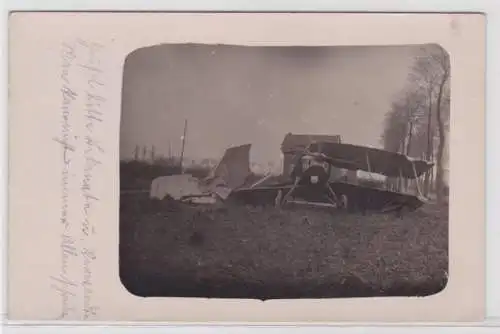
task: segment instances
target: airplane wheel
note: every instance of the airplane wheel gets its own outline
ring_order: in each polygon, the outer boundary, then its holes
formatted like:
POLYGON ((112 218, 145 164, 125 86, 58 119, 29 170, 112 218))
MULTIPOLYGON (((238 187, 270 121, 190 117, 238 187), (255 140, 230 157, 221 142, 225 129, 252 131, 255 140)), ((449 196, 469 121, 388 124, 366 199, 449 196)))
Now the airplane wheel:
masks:
POLYGON ((408 207, 403 205, 399 210, 398 209, 396 214, 398 218, 403 219, 405 215, 409 213, 410 211, 408 207))
POLYGON ((343 194, 341 197, 341 208, 344 210, 348 210, 348 198, 347 196, 343 194))

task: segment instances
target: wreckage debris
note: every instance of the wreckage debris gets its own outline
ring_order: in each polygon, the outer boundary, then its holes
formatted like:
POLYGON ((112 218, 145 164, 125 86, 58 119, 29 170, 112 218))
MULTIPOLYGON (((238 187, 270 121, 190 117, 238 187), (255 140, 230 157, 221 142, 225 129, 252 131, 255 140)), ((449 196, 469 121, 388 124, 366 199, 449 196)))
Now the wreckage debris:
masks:
POLYGON ((195 204, 204 204, 233 203, 247 205, 266 206, 271 205, 280 206, 289 202, 317 206, 327 206, 352 212, 357 211, 401 212, 407 210, 414 210, 426 203, 421 194, 415 195, 337 180, 329 180, 332 167, 372 172, 391 177, 398 176, 408 179, 416 179, 432 168, 432 163, 421 160, 414 160, 404 155, 368 147, 337 143, 321 142, 311 144, 304 150, 297 152, 297 163, 291 177, 282 182, 269 182, 272 178, 269 174, 247 185, 249 179, 252 174, 250 167, 250 144, 233 147, 227 149, 219 164, 213 169, 208 177, 201 179, 185 174, 158 177, 151 183, 150 198, 162 199, 169 196, 178 201, 195 204))

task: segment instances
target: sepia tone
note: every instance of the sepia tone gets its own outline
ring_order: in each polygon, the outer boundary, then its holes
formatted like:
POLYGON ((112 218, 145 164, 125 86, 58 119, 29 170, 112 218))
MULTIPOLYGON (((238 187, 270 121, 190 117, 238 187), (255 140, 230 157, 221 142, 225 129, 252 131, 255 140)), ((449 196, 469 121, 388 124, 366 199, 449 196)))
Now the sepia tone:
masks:
MULTIPOLYGON (((315 14, 253 13, 91 13, 17 13, 10 18, 11 52, 9 70, 12 74, 9 80, 9 107, 10 111, 9 160, 12 167, 9 171, 9 221, 8 320, 13 321, 32 320, 56 323, 61 320, 74 320, 163 322, 183 324, 194 322, 253 324, 287 323, 292 324, 325 324, 332 321, 361 322, 476 321, 484 318, 485 311, 484 254, 484 135, 484 83, 485 15, 463 14, 315 14), (292 219, 285 219, 278 233, 269 233, 269 228, 251 239, 241 234, 256 233, 259 227, 268 228, 261 223, 254 229, 242 230, 240 224, 235 226, 242 242, 237 245, 239 253, 221 255, 223 251, 236 249, 234 238, 222 238, 221 225, 213 224, 204 231, 200 231, 200 225, 194 226, 192 230, 179 234, 178 242, 172 245, 173 231, 160 231, 175 220, 175 214, 164 212, 164 201, 157 209, 149 210, 147 204, 160 204, 158 200, 149 201, 168 193, 177 198, 186 194, 199 192, 206 181, 211 180, 192 171, 196 164, 206 165, 212 174, 223 176, 225 167, 229 164, 237 169, 231 168, 229 183, 234 185, 245 173, 241 173, 248 149, 250 166, 255 176, 249 176, 249 187, 266 188, 268 182, 275 183, 286 166, 292 167, 296 159, 289 165, 281 166, 282 161, 295 156, 288 153, 281 157, 283 142, 285 146, 298 140, 301 147, 306 137, 333 140, 327 146, 342 149, 330 151, 334 164, 339 164, 338 157, 359 158, 360 152, 369 152, 372 169, 394 175, 394 168, 382 163, 380 157, 397 160, 396 164, 406 176, 411 170, 412 163, 402 155, 385 154, 367 147, 385 148, 380 137, 384 131, 386 121, 379 122, 392 108, 391 103, 404 100, 400 94, 409 88, 408 67, 413 67, 414 62, 413 51, 436 42, 449 52, 452 74, 447 85, 451 85, 451 123, 443 123, 445 130, 450 129, 445 139, 449 142, 449 163, 452 167, 452 173, 447 173, 448 157, 448 145, 443 149, 444 201, 446 205, 446 184, 452 183, 449 205, 448 244, 447 272, 450 278, 445 288, 438 293, 432 293, 438 286, 428 290, 432 295, 425 298, 395 298, 390 296, 391 292, 384 289, 387 297, 371 298, 372 292, 368 291, 368 298, 276 299, 263 302, 257 299, 183 298, 142 298, 140 294, 155 295, 158 291, 136 289, 145 287, 156 278, 158 283, 154 288, 162 287, 162 279, 167 278, 165 264, 172 270, 176 254, 181 266, 177 272, 184 278, 191 279, 202 273, 196 280, 199 285, 186 282, 185 286, 196 287, 208 286, 220 290, 220 282, 230 287, 220 274, 232 274, 236 277, 231 282, 247 282, 253 278, 252 283, 263 277, 262 263, 272 265, 276 270, 273 275, 284 275, 298 273, 298 277, 307 279, 304 284, 292 286, 292 292, 309 293, 304 287, 321 288, 321 282, 331 281, 330 292, 346 277, 342 291, 354 281, 345 276, 351 274, 364 278, 373 273, 376 266, 368 265, 363 267, 364 262, 334 252, 340 247, 347 250, 346 244, 354 245, 353 240, 343 239, 347 230, 338 224, 330 229, 337 234, 329 237, 327 249, 321 248, 315 240, 324 235, 316 227, 320 224, 314 219, 320 210, 288 202, 280 208, 268 202, 272 198, 266 190, 263 199, 267 211, 274 210, 278 216, 288 214, 297 219, 296 211, 302 210, 306 212, 304 221, 312 222, 311 227, 300 229, 306 234, 297 238, 290 236, 290 228, 301 227, 297 224, 288 224, 292 219), (364 57, 358 54, 349 58, 365 62, 344 62, 334 71, 340 83, 327 87, 329 83, 321 83, 310 78, 318 75, 319 70, 313 75, 300 77, 312 87, 324 87, 323 94, 310 94, 311 99, 305 102, 308 115, 334 114, 324 110, 331 105, 336 107, 336 121, 331 123, 324 117, 314 119, 309 129, 303 121, 295 127, 290 122, 298 117, 288 117, 284 129, 277 128, 275 133, 282 133, 273 140, 260 130, 264 144, 259 144, 259 138, 253 137, 242 138, 241 142, 224 143, 210 152, 213 141, 207 139, 211 135, 202 135, 203 140, 193 140, 193 135, 202 133, 203 128, 196 128, 197 123, 206 122, 206 117, 186 117, 188 109, 180 110, 178 120, 171 120, 176 114, 170 107, 162 112, 175 124, 174 130, 168 128, 169 124, 163 120, 154 119, 152 111, 157 108, 163 109, 161 103, 146 103, 144 98, 129 93, 129 102, 122 93, 123 89, 144 95, 154 101, 160 93, 167 95, 167 89, 155 89, 154 77, 137 79, 141 75, 130 75, 134 72, 123 68, 140 61, 131 61, 139 50, 147 51, 152 45, 157 50, 163 46, 179 46, 191 43, 205 44, 211 48, 215 44, 253 47, 301 46, 329 47, 350 52, 369 48, 380 51, 377 62, 374 56, 364 57), (80 157, 85 151, 86 114, 84 100, 86 96, 85 89, 89 83, 88 70, 96 72, 94 67, 80 67, 88 61, 98 62, 99 89, 101 97, 105 98, 99 124, 93 134, 102 151, 98 151, 101 164, 92 170, 93 180, 93 193, 98 199, 89 211, 82 200, 81 181, 87 165, 80 159, 72 160, 68 173, 74 176, 70 179, 68 198, 69 206, 62 205, 61 178, 66 164, 65 147, 57 140, 66 123, 61 121, 61 89, 67 77, 75 93, 79 94, 71 110, 69 122, 76 141, 71 157, 80 157), (126 178, 120 167, 130 160, 150 160, 144 157, 174 157, 174 166, 179 166, 180 153, 184 151, 182 174, 161 171, 152 173, 152 181, 120 182, 120 178, 138 181, 141 177, 126 178), (364 116, 357 114, 355 131, 349 126, 349 122, 343 122, 344 116, 356 113, 357 108, 350 108, 352 95, 368 97, 370 90, 377 92, 368 100, 369 108, 363 105, 364 116), (75 244, 77 253, 90 246, 93 256, 73 256, 66 262, 61 257, 61 251, 68 251, 66 245, 61 245, 60 238, 66 236, 76 239, 84 237, 86 241, 75 244), (76 57, 68 76, 61 48, 78 43, 76 57), (407 65, 402 69, 397 57, 392 57, 390 51, 408 47, 412 57, 401 59, 407 65), (264 248, 264 252, 257 256, 242 255, 241 245, 264 248), (64 234, 60 219, 61 210, 67 209, 71 229, 64 234), (268 250, 272 235, 285 236, 278 245, 282 251, 268 250), (90 58, 84 42, 97 43, 103 47, 90 58), (196 253, 193 248, 183 247, 191 236, 195 244, 203 238, 196 253), (310 101, 317 102, 332 94, 330 103, 318 103, 324 107, 315 109, 310 101), (92 232, 87 238, 79 227, 84 223, 88 223, 92 232), (320 249, 319 255, 334 254, 323 260, 307 256, 320 249), (311 272, 309 277, 301 274, 308 269, 310 261, 312 270, 319 263, 320 270, 311 272), (201 147, 210 158, 199 158, 194 150, 201 147), (206 242, 224 247, 216 255, 206 242), (271 170, 273 178, 262 181, 261 176, 271 170), (241 264, 257 269, 248 273, 241 269, 241 264), (334 263, 334 259, 349 261, 341 266, 334 263), (70 280, 53 280, 63 273, 70 280), (33 248, 25 245, 31 243, 36 244, 37 253, 33 255, 33 248), (135 90, 130 88, 134 81, 142 81, 135 90), (86 221, 81 220, 85 209, 90 215, 86 221), (150 138, 154 133, 172 137, 150 138), (267 146, 271 147, 274 152, 263 155, 267 146), (37 54, 36 60, 22 55, 37 54), (352 78, 342 73, 342 69, 353 74, 352 78), (207 263, 206 259, 216 259, 219 263, 207 263), (67 290, 60 288, 73 281, 75 286, 66 285, 67 290), (234 148, 222 159, 228 147, 234 148), (283 245, 285 240, 300 241, 283 245), (136 134, 124 130, 137 128, 136 134), (240 265, 232 269, 225 263, 240 265), (358 68, 363 75, 363 80, 359 80, 358 68), (123 233, 123 227, 135 233, 123 233), (37 173, 28 172, 36 165, 37 173), (314 240, 306 247, 303 241, 314 240), (337 136, 341 137, 341 143, 336 145, 337 136), (363 139, 357 137, 363 133, 368 136, 363 139), (32 189, 43 189, 43 196, 37 191, 32 189), (130 100, 136 100, 137 107, 133 106, 130 100), (265 263, 264 255, 269 256, 269 261, 265 263), (377 151, 378 158, 370 156, 377 151), (202 255, 200 266, 196 261, 202 255), (167 252, 165 244, 172 246, 167 252), (122 213, 129 207, 129 214, 122 213), (189 272, 189 268, 201 270, 189 272), (231 241, 227 247, 222 243, 231 241), (143 94, 146 89, 152 94, 143 94), (141 118, 140 113, 149 115, 141 118), (182 138, 185 128, 187 135, 182 138), (158 221, 150 212, 159 217, 158 221), (287 261, 293 265, 286 267, 287 261), (310 279, 319 277, 321 281, 310 279), (38 35, 31 34, 35 29, 38 35), (177 184, 183 187, 170 187, 177 184), (156 241, 148 244, 143 241, 156 241), (164 130, 155 128, 156 124, 164 130), (308 238, 312 232, 314 238, 308 238), (292 250, 292 255, 285 255, 292 250), (257 264, 252 267, 246 264, 257 264), (357 138, 350 137, 353 133, 357 138), (354 150, 358 155, 352 155, 354 150)), ((215 197, 203 196, 197 198, 198 203, 175 203, 198 209, 203 205, 210 211, 216 209, 234 209, 238 218, 250 192, 241 190, 227 193, 227 187, 219 187, 215 197), (238 194, 238 209, 217 197, 233 196, 238 194)), ((330 183, 335 191, 347 190, 367 194, 361 185, 345 186, 359 177, 365 186, 367 175, 361 171, 354 173, 348 169, 341 174, 334 172, 331 176, 334 181, 338 175, 345 178, 330 183)), ((406 246, 400 241, 398 249, 414 248, 422 245, 422 241, 437 240, 442 233, 435 230, 433 237, 411 238, 406 246)), ((325 207, 323 212, 329 221, 348 212, 325 207)), ((436 250, 431 243, 428 253, 418 252, 420 263, 428 263, 436 250), (422 254, 429 254, 428 259, 423 258, 422 254)), ((260 289, 253 298, 278 298, 277 294, 265 296, 262 284, 253 284, 260 289)), ((420 267, 413 271, 415 282, 428 281, 420 267)), ((230 124, 238 120, 222 116, 215 123, 225 123, 224 130, 231 129, 230 124)), ((254 110, 271 114, 276 108, 266 109, 267 103, 263 103, 254 110)), ((162 295, 184 293, 178 287, 169 283, 171 289, 162 295)), ((396 276, 379 277, 388 286, 397 287, 391 279, 396 276)), ((415 145, 426 148, 425 144, 415 144, 416 131, 412 130, 411 151, 415 145)), ((419 155, 413 161, 419 169, 427 165, 416 162, 427 160, 419 155)), ((415 225, 414 219, 411 224, 402 225, 404 234, 409 232, 410 227, 428 224, 415 225)), ((350 254, 359 255, 363 250, 356 244, 350 254)), ((436 132, 434 152, 437 156, 439 136, 436 132)), ((264 123, 276 127, 279 123, 266 118, 264 123)), ((367 162, 358 160, 358 168, 367 169, 367 162)), ((409 216, 409 212, 401 212, 399 219, 404 220, 409 216)), ((407 196, 397 190, 403 199, 415 199, 414 195, 407 196)), ((393 273, 399 273, 405 269, 401 266, 395 266, 393 273)), ((293 89, 294 97, 307 89, 293 89)), ((266 76, 255 67, 248 67, 260 75, 266 76)), ((395 190, 400 186, 395 182, 388 186, 395 190)), ((187 291, 193 294, 206 294, 206 291, 187 291)), ((169 101, 182 95, 174 94, 167 97, 169 101)), ((379 181, 384 180, 374 174, 369 177, 379 181)), ((406 260, 408 253, 402 251, 401 259, 406 260)), ((141 167, 140 172, 131 174, 148 175, 141 167)), ((364 238, 359 244, 366 245, 371 243, 364 238)), ((193 60, 188 53, 184 55, 189 63, 193 60)), ((240 293, 251 289, 230 289, 240 293)), ((176 108, 181 109, 181 101, 175 101, 176 108)), ((155 66, 160 77, 163 68, 155 66)), ((446 266, 440 261, 435 261, 442 269, 446 266)), ((363 223, 365 237, 370 235, 366 228, 363 223)), ((249 211, 257 210, 254 205, 249 205, 249 211)), ((384 249, 384 247, 368 247, 364 249, 384 249)), ((285 283, 294 283, 288 275, 285 283)), ((200 102, 199 96, 187 95, 200 102)), ((388 218, 400 215, 394 211, 388 218)), ((377 284, 371 284, 371 290, 377 289, 377 284)), ((207 291, 212 295, 217 295, 218 291, 207 291)), ((176 76, 177 81, 188 76, 176 76)), ((247 126, 252 127, 252 122, 244 122, 247 126)), ((446 98, 442 110, 446 112, 446 98)), ((271 224, 271 230, 276 231, 276 226, 271 224)), ((372 217, 372 212, 366 211, 367 216, 372 217)), ((387 240, 377 244, 388 245, 387 240)), ((443 255, 443 246, 437 249, 443 255)), ((437 116, 434 108, 431 117, 437 116)), ((434 173, 435 180, 436 166, 432 166, 434 173)), ((411 188, 414 183, 413 179, 409 181, 411 188)), ((205 103, 207 111, 211 103, 205 103)), ((250 196, 258 200, 262 196, 250 196)), ((429 199, 436 200, 434 193, 429 199)), ((267 289, 272 281, 267 280, 267 289)), ((168 52, 170 61, 174 57, 168 52)), ((291 180, 286 176, 285 184, 291 180)), ((292 104, 287 110, 294 110, 292 104)), ((378 266, 384 268, 381 260, 378 266)), ((317 295, 325 295, 316 290, 317 295)), ((263 79, 259 84, 266 85, 263 79)), ((409 233, 408 237, 418 236, 409 233)), ((178 57, 175 62, 180 66, 178 57)), ((419 138, 418 142, 427 142, 419 138)), ((252 218, 251 213, 245 219, 252 218)), ((283 285, 274 287, 287 288, 283 285)), ((299 110, 306 109, 300 105, 299 110)))
MULTIPOLYGON (((432 295, 442 290, 448 281, 448 143, 450 96, 450 68, 448 54, 438 45, 418 45, 383 47, 251 47, 220 45, 183 44, 179 45, 160 45, 136 50, 127 57, 124 68, 120 144, 120 279, 129 292, 139 296, 156 296, 273 299, 432 295), (294 174, 304 152, 308 156, 326 155, 329 166, 326 184, 333 195, 325 204, 316 197, 323 191, 294 174), (224 187, 209 188, 214 178, 224 183, 224 187), (296 195, 304 200, 292 201, 287 197, 296 195)), ((304 175, 315 170, 308 165, 304 175)))

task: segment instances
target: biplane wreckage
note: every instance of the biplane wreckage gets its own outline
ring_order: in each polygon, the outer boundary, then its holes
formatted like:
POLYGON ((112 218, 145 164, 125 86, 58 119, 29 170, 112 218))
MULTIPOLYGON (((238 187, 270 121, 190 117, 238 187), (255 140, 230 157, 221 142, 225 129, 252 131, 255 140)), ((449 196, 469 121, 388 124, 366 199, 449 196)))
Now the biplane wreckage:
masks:
POLYGON ((412 211, 423 205, 427 200, 420 191, 420 178, 433 167, 433 163, 422 160, 415 160, 405 155, 374 148, 343 143, 325 142, 313 142, 304 148, 286 151, 293 156, 294 163, 291 172, 279 176, 267 175, 257 181, 250 169, 250 144, 228 148, 222 159, 206 178, 198 179, 186 174, 159 177, 153 180, 150 193, 151 198, 163 199, 167 196, 179 201, 193 203, 214 203, 218 202, 260 206, 273 205, 281 207, 292 203, 334 208, 338 210, 369 212, 395 212, 412 211), (413 181, 415 193, 411 193, 393 189, 364 185, 347 180, 344 175, 332 180, 331 175, 332 168, 355 172, 362 171, 381 175, 388 179, 397 179, 399 184, 408 184, 413 181))

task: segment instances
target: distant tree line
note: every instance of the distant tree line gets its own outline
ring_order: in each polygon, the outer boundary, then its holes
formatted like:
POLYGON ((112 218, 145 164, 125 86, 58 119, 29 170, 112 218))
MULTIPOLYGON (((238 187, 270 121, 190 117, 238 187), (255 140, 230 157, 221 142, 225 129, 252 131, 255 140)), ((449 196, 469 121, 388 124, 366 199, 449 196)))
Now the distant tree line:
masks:
MULTIPOLYGON (((149 162, 147 163, 166 165, 174 165, 176 164, 180 166, 181 162, 181 158, 179 156, 173 155, 171 150, 167 156, 157 153, 155 145, 152 145, 149 147, 145 145, 141 146, 137 145, 136 146, 133 152, 133 158, 130 160, 136 161, 149 162)), ((185 157, 182 163, 184 165, 197 165, 205 167, 212 167, 217 164, 217 160, 207 158, 199 160, 201 161, 190 160, 185 157)))
POLYGON ((136 146, 132 159, 125 159, 120 161, 120 187, 122 190, 127 189, 149 189, 153 179, 162 176, 186 173, 196 177, 202 178, 208 176, 211 169, 210 164, 213 163, 210 159, 204 159, 198 164, 192 162, 189 166, 182 168, 180 157, 171 155, 165 156, 156 153, 155 146, 148 147, 146 146, 136 146))
POLYGON ((438 45, 433 45, 421 49, 419 53, 415 58, 405 86, 393 103, 385 118, 384 128, 381 139, 385 149, 391 151, 405 154, 412 157, 425 159, 429 161, 434 161, 436 170, 435 179, 432 170, 424 176, 423 192, 427 195, 432 192, 436 194, 438 201, 442 200, 447 190, 444 180, 444 163, 443 158, 446 145, 446 133, 449 129, 450 109, 450 61, 448 53, 438 45))

